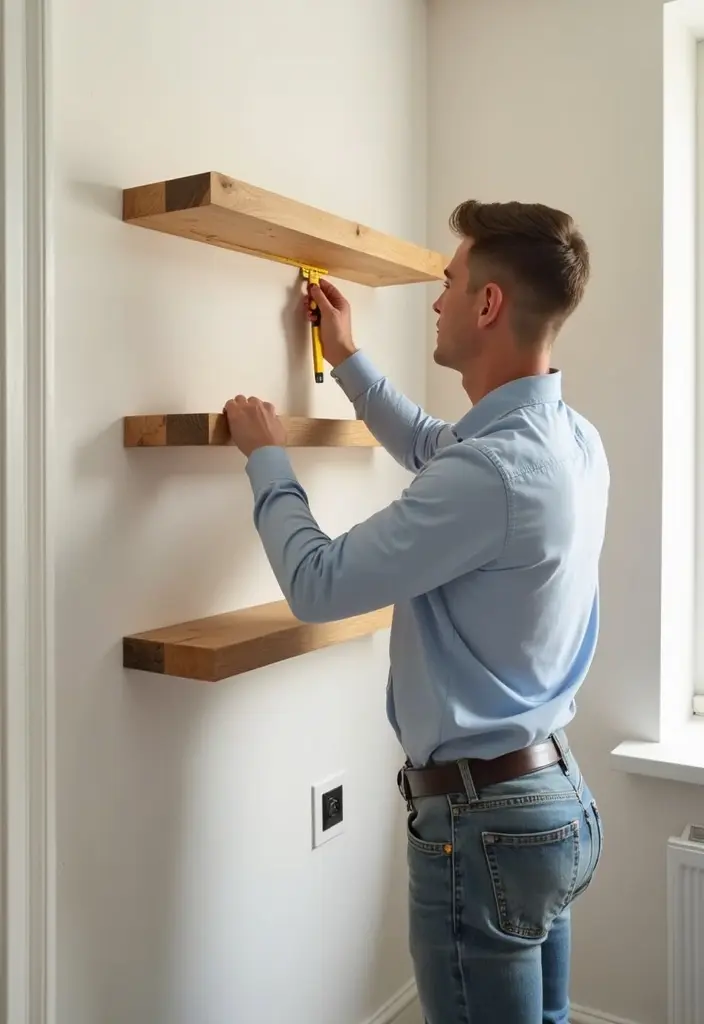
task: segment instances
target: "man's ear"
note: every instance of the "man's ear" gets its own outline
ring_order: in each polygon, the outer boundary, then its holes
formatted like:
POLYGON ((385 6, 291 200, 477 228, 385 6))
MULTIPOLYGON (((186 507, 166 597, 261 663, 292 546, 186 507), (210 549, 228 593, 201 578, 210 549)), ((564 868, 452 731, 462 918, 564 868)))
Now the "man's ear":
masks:
POLYGON ((490 327, 497 319, 503 304, 504 298, 502 290, 496 283, 489 283, 484 287, 483 292, 478 326, 483 327, 490 327))

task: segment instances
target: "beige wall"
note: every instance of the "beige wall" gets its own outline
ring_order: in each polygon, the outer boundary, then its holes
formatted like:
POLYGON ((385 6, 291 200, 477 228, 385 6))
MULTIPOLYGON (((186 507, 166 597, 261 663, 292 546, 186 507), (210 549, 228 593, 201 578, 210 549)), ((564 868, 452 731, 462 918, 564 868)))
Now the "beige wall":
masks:
MULTIPOLYGON (((291 269, 125 226, 120 222, 121 188, 212 168, 422 243, 426 230, 425 11, 421 0, 243 3, 171 0, 66 0, 54 9, 54 129, 56 148, 56 321, 58 752, 58 1024, 222 1024, 226 1021, 361 1024, 407 982, 411 972, 406 950, 403 807, 393 784, 399 753, 384 714, 388 637, 384 634, 209 686, 122 672, 121 635, 280 596, 254 531, 243 462, 234 451, 123 451, 119 418, 128 413, 216 410, 238 390, 273 399, 284 412, 347 416, 352 411, 333 381, 313 389, 306 328, 295 323, 299 289, 291 269), (319 851, 310 852, 310 785, 340 770, 346 771, 347 832, 319 851)), ((324 528, 335 535, 396 497, 406 478, 378 451, 297 452, 294 459, 324 528)), ((377 292, 351 286, 358 336, 406 391, 422 399, 425 388, 424 288, 377 292)))
MULTIPOLYGON (((665 856, 667 838, 691 820, 702 819, 702 795, 697 788, 618 775, 609 768, 609 751, 626 736, 656 738, 659 729, 661 588, 663 360, 663 17, 661 0, 594 0, 581 4, 552 0, 480 0, 460 4, 453 0, 433 0, 429 25, 430 244, 450 245, 444 226, 453 204, 465 198, 538 200, 570 210, 581 224, 592 250, 594 271, 588 297, 562 339, 555 358, 565 373, 566 398, 600 427, 610 458, 613 482, 610 518, 602 571, 603 621, 600 649, 582 695, 571 738, 603 808, 607 843, 605 860, 592 889, 575 911, 574 1001, 643 1024, 662 1024, 666 1015, 666 931, 665 856)), ((458 383, 434 369, 429 372, 429 404, 434 412, 455 417, 464 407, 458 383)))

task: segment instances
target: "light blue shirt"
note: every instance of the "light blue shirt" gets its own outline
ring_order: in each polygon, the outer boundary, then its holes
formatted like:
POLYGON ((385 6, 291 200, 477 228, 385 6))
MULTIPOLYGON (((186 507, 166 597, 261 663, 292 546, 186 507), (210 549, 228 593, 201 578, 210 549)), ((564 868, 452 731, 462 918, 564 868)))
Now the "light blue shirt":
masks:
POLYGON ((541 740, 568 724, 575 712, 575 697, 592 661, 598 634, 598 564, 604 536, 609 482, 607 459, 597 430, 562 401, 560 372, 518 379, 490 392, 453 426, 430 417, 396 391, 361 352, 349 358, 333 374, 375 437, 415 478, 398 500, 333 541, 320 530, 284 449, 268 446, 253 453, 246 466, 255 496, 255 522, 273 570, 295 616, 305 621, 332 621, 395 604, 390 647, 391 668, 387 694, 388 716, 409 759, 416 765, 468 756, 492 758, 541 740))

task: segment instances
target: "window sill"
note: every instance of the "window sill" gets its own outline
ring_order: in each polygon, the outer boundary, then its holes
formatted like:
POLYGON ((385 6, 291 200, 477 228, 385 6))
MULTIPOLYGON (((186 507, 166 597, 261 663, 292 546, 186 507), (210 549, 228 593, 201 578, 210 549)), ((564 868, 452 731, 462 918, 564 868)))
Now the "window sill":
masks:
POLYGON ((620 771, 684 783, 704 785, 704 723, 697 722, 683 729, 681 733, 660 742, 638 741, 624 741, 611 752, 612 767, 620 771))

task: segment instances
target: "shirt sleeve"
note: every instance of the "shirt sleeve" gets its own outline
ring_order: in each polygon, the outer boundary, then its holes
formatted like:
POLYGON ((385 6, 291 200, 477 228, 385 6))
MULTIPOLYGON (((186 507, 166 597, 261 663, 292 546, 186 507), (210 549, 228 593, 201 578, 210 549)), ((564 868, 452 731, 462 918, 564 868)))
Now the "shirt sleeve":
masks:
POLYGON ((464 442, 444 449, 415 479, 398 500, 333 541, 321 529, 310 511, 306 494, 296 478, 286 453, 282 448, 262 448, 253 453, 246 467, 255 496, 255 522, 271 565, 293 613, 302 621, 317 622, 332 621, 371 611, 424 594, 499 557, 504 548, 509 528, 509 506, 504 476, 491 454, 473 443, 464 442))
POLYGON ((428 415, 416 404, 395 390, 386 377, 378 371, 363 352, 358 351, 337 367, 332 374, 354 406, 357 418, 363 420, 380 444, 406 469, 417 472, 443 447, 456 441, 451 425, 428 415))

